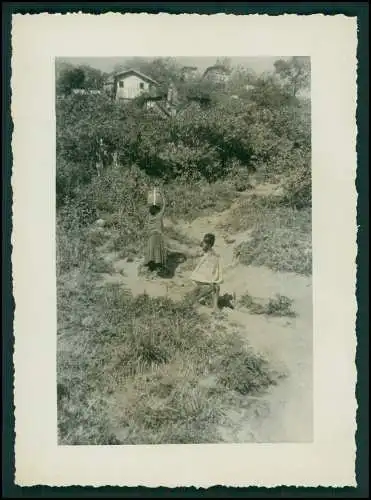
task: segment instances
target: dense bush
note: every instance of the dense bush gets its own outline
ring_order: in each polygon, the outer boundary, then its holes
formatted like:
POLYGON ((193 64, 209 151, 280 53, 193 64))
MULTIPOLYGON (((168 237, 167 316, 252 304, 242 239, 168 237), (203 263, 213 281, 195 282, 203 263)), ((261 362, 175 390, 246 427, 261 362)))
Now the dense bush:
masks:
POLYGON ((174 118, 165 119, 153 112, 145 110, 135 102, 123 105, 112 102, 105 96, 70 96, 57 102, 57 180, 58 202, 63 203, 63 198, 73 196, 76 187, 88 183, 97 176, 96 164, 99 160, 105 168, 111 163, 113 153, 117 153, 118 162, 125 170, 135 163, 140 170, 152 177, 160 178, 167 183, 180 176, 191 181, 203 179, 211 182, 231 176, 232 165, 239 164, 239 169, 233 172, 244 179, 252 171, 257 171, 270 178, 287 178, 288 199, 295 203, 299 199, 304 204, 308 203, 307 186, 310 180, 310 110, 306 102, 285 94, 274 80, 261 79, 250 93, 242 99, 221 98, 205 108, 190 103, 174 118))

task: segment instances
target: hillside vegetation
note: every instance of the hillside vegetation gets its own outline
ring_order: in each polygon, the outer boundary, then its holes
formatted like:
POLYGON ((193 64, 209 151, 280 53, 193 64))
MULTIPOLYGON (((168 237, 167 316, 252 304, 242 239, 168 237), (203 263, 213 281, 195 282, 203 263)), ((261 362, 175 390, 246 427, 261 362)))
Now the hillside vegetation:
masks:
MULTIPOLYGON (((228 408, 246 404, 245 395, 252 396, 278 382, 282 374, 273 369, 269 362, 247 347, 237 327, 226 332, 221 323, 201 314, 194 304, 187 299, 176 301, 170 297, 134 296, 126 289, 113 283, 102 286, 101 276, 112 271, 107 254, 117 252, 129 262, 142 256, 145 240, 144 227, 148 189, 154 185, 162 186, 168 201, 167 217, 174 223, 230 210, 228 218, 219 223, 233 232, 251 230, 251 238, 238 244, 236 255, 242 265, 255 265, 307 275, 311 274, 311 147, 310 110, 308 102, 296 96, 303 79, 297 78, 299 61, 293 60, 291 68, 277 64, 273 74, 254 77, 252 90, 245 90, 252 75, 236 70, 225 88, 180 82, 176 61, 158 60, 140 68, 154 78, 178 82, 181 110, 175 117, 166 119, 142 108, 140 99, 124 105, 117 104, 104 95, 73 95, 68 92, 68 68, 58 73, 64 98, 56 102, 57 132, 57 179, 58 395, 60 444, 108 444, 216 442, 221 440, 219 429, 228 408), (267 182, 277 187, 277 193, 263 198, 242 196, 256 185, 267 182), (206 96, 206 104, 194 98, 206 96), (95 223, 103 220, 104 229, 95 223)), ((101 85, 102 79, 94 71, 89 73, 89 85, 101 85)), ((171 236, 181 244, 188 244, 186 235, 175 233, 171 236)), ((75 77, 83 84, 84 67, 75 77)))

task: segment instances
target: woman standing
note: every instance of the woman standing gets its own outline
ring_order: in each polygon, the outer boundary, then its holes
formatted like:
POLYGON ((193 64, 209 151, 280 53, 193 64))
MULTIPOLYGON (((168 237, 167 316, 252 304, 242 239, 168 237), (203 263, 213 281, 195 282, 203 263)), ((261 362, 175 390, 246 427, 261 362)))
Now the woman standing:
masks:
POLYGON ((151 272, 165 270, 167 261, 167 250, 165 245, 163 220, 166 204, 164 194, 159 192, 162 203, 158 199, 156 188, 155 188, 152 202, 149 206, 149 210, 147 222, 148 238, 144 264, 151 272))

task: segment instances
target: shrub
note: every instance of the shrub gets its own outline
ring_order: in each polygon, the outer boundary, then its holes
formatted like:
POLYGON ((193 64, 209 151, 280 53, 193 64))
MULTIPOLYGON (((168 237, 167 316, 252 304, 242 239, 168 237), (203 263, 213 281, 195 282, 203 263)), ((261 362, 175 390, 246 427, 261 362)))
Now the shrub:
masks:
MULTIPOLYGON (((265 170, 267 175, 275 176, 294 171, 304 162, 307 169, 306 151, 310 149, 310 123, 306 107, 296 99, 278 107, 268 101, 263 102, 251 95, 247 98, 236 101, 230 99, 218 100, 205 109, 201 108, 187 107, 176 118, 160 120, 158 116, 148 112, 133 102, 123 107, 102 96, 72 96, 57 103, 57 145, 58 185, 59 199, 71 195, 76 186, 87 182, 96 176, 95 164, 100 157, 106 167, 110 164, 113 153, 117 151, 119 163, 125 167, 135 164, 146 174, 168 181, 180 176, 193 181, 203 178, 210 182, 224 178, 234 170, 233 163, 240 166, 238 176, 242 184, 246 184, 243 171, 265 170), (101 138, 104 146, 98 146, 101 138)), ((272 92, 269 85, 264 91, 272 92)), ((235 186, 239 191, 244 187, 235 186)))
POLYGON ((248 349, 238 335, 234 335, 226 343, 224 352, 220 359, 218 367, 218 375, 219 379, 224 386, 241 394, 255 394, 264 390, 275 382, 277 375, 271 372, 267 360, 248 349))
POLYGON ((297 165, 297 169, 292 169, 288 175, 283 181, 285 196, 284 200, 291 206, 300 209, 311 207, 312 201, 312 188, 310 164, 305 165, 297 165))
POLYGON ((287 297, 277 294, 275 298, 270 298, 267 303, 263 303, 255 301, 247 292, 240 297, 239 302, 240 305, 248 309, 251 314, 260 314, 272 316, 283 316, 294 317, 295 313, 292 309, 293 301, 287 297))
POLYGON ((242 264, 249 265, 266 266, 276 271, 293 272, 306 275, 310 275, 312 271, 311 226, 311 212, 307 209, 298 209, 285 205, 284 198, 271 196, 261 199, 251 197, 239 206, 225 224, 231 226, 235 231, 242 230, 250 230, 249 239, 236 247, 236 255, 242 264))

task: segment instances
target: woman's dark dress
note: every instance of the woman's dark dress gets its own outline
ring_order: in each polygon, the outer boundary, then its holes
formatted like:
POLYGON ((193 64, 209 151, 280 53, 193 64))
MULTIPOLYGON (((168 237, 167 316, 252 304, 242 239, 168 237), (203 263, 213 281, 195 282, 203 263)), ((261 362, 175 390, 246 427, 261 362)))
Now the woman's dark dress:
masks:
POLYGON ((148 241, 145 256, 144 264, 149 266, 153 265, 166 267, 167 251, 163 234, 163 212, 159 212, 158 214, 154 215, 149 214, 147 223, 148 233, 148 241))

